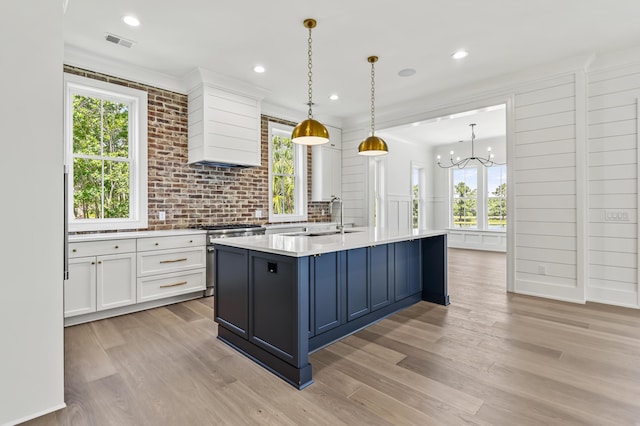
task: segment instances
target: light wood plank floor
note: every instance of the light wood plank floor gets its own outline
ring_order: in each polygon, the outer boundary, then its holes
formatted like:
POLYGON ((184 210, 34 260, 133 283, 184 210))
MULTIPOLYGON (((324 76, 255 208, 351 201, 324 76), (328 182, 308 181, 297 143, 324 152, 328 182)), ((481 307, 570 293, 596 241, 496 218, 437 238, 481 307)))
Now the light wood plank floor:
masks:
POLYGON ((229 425, 260 424, 283 425, 401 425, 551 425, 640 425, 640 311, 595 304, 578 305, 505 293, 505 254, 449 249, 451 306, 445 307, 422 302, 311 355, 315 384, 300 392, 215 339, 218 326, 212 321, 212 297, 67 328, 65 332, 66 400, 69 407, 28 423, 34 425, 229 425))

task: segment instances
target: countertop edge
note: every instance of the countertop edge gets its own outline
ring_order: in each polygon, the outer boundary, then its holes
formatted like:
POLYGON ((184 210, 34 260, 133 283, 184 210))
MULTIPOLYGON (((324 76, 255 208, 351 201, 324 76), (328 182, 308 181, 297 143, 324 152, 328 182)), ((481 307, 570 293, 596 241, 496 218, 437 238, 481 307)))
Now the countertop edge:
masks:
POLYGON ((69 235, 68 239, 69 243, 80 242, 98 241, 120 239, 128 239, 147 238, 173 236, 186 235, 205 235, 207 231, 195 229, 176 229, 174 230, 160 230, 138 231, 128 231, 108 233, 79 234, 69 235))
MULTIPOLYGON (((318 237, 311 237, 300 235, 290 235, 276 234, 263 236, 241 237, 215 240, 216 245, 238 248, 291 257, 301 257, 347 250, 411 240, 426 238, 448 234, 448 230, 419 231, 413 234, 384 235, 373 239, 363 239, 367 235, 371 236, 371 230, 367 228, 352 228, 360 232, 346 234, 340 234, 318 237), (292 239, 290 241, 295 244, 295 239, 313 238, 313 242, 319 243, 315 248, 299 250, 281 248, 268 243, 275 237, 292 239), (358 235, 361 232, 366 234, 358 235)), ((286 245, 286 240, 281 241, 286 245)))

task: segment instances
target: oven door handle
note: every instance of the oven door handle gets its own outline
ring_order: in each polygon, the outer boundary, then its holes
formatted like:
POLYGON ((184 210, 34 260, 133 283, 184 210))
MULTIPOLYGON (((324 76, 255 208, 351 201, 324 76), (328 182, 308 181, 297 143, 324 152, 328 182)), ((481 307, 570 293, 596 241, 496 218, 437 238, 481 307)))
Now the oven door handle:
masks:
POLYGON ((211 246, 207 247, 207 252, 210 253, 214 252, 215 250, 215 248, 211 246))

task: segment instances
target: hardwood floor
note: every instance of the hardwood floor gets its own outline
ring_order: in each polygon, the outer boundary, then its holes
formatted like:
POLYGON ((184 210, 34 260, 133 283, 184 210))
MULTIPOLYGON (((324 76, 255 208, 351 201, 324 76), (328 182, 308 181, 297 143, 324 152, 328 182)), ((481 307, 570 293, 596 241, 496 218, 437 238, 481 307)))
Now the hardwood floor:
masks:
POLYGON ((505 293, 505 254, 449 249, 449 283, 452 304, 447 307, 421 302, 311 355, 315 384, 299 392, 216 339, 217 326, 212 320, 212 297, 67 328, 65 332, 65 375, 67 408, 27 423, 31 425, 231 425, 258 424, 289 425, 315 424, 348 425, 464 425, 640 425, 640 311, 595 304, 579 305, 505 293))

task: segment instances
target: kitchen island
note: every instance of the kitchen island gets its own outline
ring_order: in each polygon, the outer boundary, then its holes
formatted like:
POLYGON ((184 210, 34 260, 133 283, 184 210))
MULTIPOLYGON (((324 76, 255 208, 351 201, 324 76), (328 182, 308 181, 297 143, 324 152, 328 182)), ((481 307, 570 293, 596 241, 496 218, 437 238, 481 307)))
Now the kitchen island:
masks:
POLYGON ((310 353, 396 312, 422 300, 445 305, 449 304, 447 284, 446 231, 381 232, 373 228, 350 228, 341 233, 332 231, 266 235, 225 239, 216 242, 215 320, 219 325, 217 337, 301 390, 312 383, 312 368, 307 358, 310 353))

